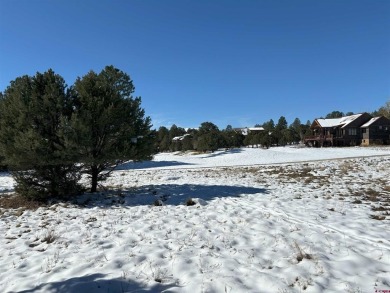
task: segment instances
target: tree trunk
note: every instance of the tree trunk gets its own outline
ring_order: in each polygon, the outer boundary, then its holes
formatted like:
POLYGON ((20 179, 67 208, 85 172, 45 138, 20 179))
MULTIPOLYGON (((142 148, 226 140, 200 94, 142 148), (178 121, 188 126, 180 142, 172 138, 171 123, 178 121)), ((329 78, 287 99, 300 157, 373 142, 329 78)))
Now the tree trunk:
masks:
POLYGON ((98 171, 98 167, 95 165, 94 164, 91 168, 92 181, 91 186, 91 192, 93 193, 97 191, 98 177, 99 172, 98 171))

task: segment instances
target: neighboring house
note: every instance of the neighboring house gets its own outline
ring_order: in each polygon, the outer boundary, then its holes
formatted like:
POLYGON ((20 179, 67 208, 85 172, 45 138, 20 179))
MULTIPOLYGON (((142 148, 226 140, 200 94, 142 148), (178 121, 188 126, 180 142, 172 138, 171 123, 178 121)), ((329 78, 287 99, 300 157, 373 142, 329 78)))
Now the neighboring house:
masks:
POLYGON ((360 145, 362 142, 362 129, 360 127, 372 119, 371 115, 367 113, 359 113, 361 114, 356 114, 339 118, 325 119, 315 119, 310 127, 314 135, 304 138, 305 144, 313 146, 345 146, 360 145))
POLYGON ((234 128, 233 130, 245 136, 249 134, 250 133, 258 133, 265 130, 264 129, 263 127, 246 127, 244 128, 234 128))
POLYGON ((185 134, 182 136, 173 137, 172 140, 173 142, 177 141, 181 141, 184 140, 185 137, 190 136, 192 135, 190 134, 185 134))
POLYGON ((370 120, 366 123, 361 126, 362 138, 362 145, 366 146, 374 144, 390 144, 390 119, 383 116, 375 117, 370 120))

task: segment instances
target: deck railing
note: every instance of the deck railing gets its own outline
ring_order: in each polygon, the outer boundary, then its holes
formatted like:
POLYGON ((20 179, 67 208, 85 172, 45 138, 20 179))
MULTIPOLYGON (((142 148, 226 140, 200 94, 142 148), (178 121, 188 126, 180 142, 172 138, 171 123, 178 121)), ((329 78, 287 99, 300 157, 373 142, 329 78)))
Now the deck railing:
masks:
POLYGON ((306 136, 304 139, 307 141, 331 141, 333 139, 333 135, 314 135, 312 136, 306 136))

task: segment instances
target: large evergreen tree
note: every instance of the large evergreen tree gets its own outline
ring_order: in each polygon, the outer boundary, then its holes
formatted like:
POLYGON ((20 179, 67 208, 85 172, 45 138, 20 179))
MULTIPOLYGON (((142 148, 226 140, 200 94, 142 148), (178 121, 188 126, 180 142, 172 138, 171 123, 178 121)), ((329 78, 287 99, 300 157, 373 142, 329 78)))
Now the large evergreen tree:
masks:
POLYGON ((61 76, 55 74, 51 69, 42 74, 38 72, 34 77, 24 76, 15 79, 5 91, 0 103, 0 149, 5 158, 5 162, 9 167, 16 181, 16 191, 29 198, 42 199, 53 196, 65 196, 79 192, 79 187, 77 183, 79 179, 79 174, 74 162, 75 157, 65 149, 66 133, 65 129, 72 112, 73 97, 61 76))
POLYGON ((214 124, 210 122, 203 122, 199 128, 197 140, 197 150, 202 152, 211 151, 215 151, 218 149, 220 140, 220 132, 217 126, 214 124))
POLYGON ((221 135, 223 142, 223 147, 231 148, 235 148, 240 147, 244 144, 244 135, 240 132, 234 131, 231 125, 228 125, 222 132, 221 130, 221 135))
POLYGON ((75 81, 74 89, 77 97, 70 125, 71 137, 68 141, 68 145, 78 156, 86 171, 91 177, 91 192, 96 192, 98 181, 104 180, 119 163, 128 160, 142 160, 151 159, 153 151, 153 140, 150 129, 151 125, 150 118, 145 116, 145 112, 141 107, 141 98, 132 96, 134 89, 133 83, 129 75, 112 66, 107 66, 98 74, 92 71, 75 81))
POLYGON ((277 126, 276 124, 275 128, 273 132, 273 135, 276 140, 276 144, 279 145, 284 145, 286 144, 288 139, 287 125, 288 125, 285 117, 283 116, 281 116, 278 121, 277 126))
POLYGON ((302 124, 299 118, 295 118, 295 119, 289 128, 290 130, 291 138, 291 142, 294 143, 299 143, 303 138, 302 124))
POLYGON ((158 152, 164 152, 169 151, 170 143, 169 135, 169 131, 166 127, 162 126, 158 129, 157 134, 156 142, 157 144, 157 148, 158 152))

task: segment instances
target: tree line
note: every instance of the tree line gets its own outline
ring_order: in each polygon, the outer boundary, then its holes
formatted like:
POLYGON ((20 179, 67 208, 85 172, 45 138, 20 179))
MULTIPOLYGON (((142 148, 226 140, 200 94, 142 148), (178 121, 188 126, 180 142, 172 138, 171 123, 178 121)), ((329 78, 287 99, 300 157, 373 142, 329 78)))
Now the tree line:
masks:
POLYGON ((234 129, 230 124, 224 129, 220 130, 216 125, 211 122, 205 122, 201 123, 200 127, 196 129, 187 129, 173 125, 169 128, 162 126, 156 132, 155 146, 154 146, 156 152, 179 151, 195 150, 201 152, 214 151, 220 148, 233 148, 245 146, 259 147, 260 146, 268 148, 271 145, 284 146, 288 144, 298 144, 310 131, 310 120, 306 124, 302 124, 299 118, 295 119, 292 124, 288 125, 285 117, 281 116, 276 125, 272 119, 262 124, 256 124, 255 127, 264 127, 263 131, 249 131, 245 136, 240 129, 234 129))
MULTIPOLYGON (((272 119, 256 126, 265 128, 261 131, 251 131, 246 135, 229 125, 221 130, 211 122, 204 122, 196 129, 186 129, 173 125, 169 129, 163 126, 153 131, 150 117, 145 116, 145 112, 141 105, 141 97, 133 97, 135 88, 129 75, 113 66, 107 66, 99 73, 92 71, 77 79, 72 86, 66 85, 63 78, 50 69, 43 73, 37 73, 33 76, 24 75, 13 80, 4 92, 0 92, 0 165, 7 167, 16 182, 15 191, 28 198, 44 200, 51 197, 68 197, 85 191, 85 187, 80 185, 80 178, 84 173, 90 180, 89 190, 96 193, 99 182, 107 178, 117 165, 129 160, 138 161, 151 159, 153 155, 159 152, 195 150, 201 152, 215 151, 221 148, 235 148, 246 146, 268 148, 272 145, 281 146, 300 143, 306 135, 310 134, 310 120, 303 124, 298 117, 289 126, 285 117, 281 116, 276 124, 272 119)), ((390 118, 390 100, 371 115, 375 116, 383 115, 390 118)), ((341 111, 332 111, 325 118, 335 118, 345 116, 341 111)), ((354 114, 350 112, 345 115, 354 114)))
MULTIPOLYGON (((282 146, 296 144, 302 141, 304 137, 311 134, 310 126, 312 122, 308 120, 304 125, 298 117, 289 126, 285 117, 281 116, 276 124, 272 119, 261 124, 256 124, 255 127, 263 127, 264 131, 253 131, 244 136, 240 129, 235 129, 230 125, 221 130, 211 122, 204 122, 196 129, 185 129, 174 124, 169 129, 162 125, 155 133, 155 141, 154 146, 155 152, 166 152, 194 150, 199 152, 214 151, 220 148, 233 148, 245 146, 269 148, 271 145, 282 146)), ((384 116, 390 119, 390 100, 377 110, 371 113, 372 117, 380 116, 384 116)), ((353 112, 344 112, 335 110, 329 113, 322 118, 330 119, 353 115, 353 112)))

